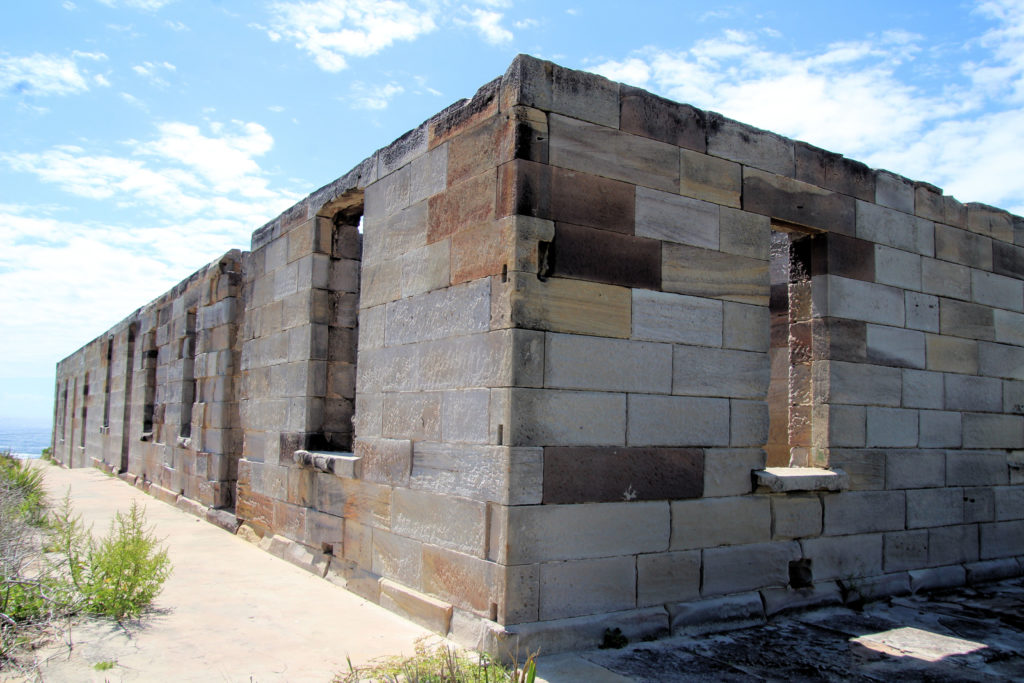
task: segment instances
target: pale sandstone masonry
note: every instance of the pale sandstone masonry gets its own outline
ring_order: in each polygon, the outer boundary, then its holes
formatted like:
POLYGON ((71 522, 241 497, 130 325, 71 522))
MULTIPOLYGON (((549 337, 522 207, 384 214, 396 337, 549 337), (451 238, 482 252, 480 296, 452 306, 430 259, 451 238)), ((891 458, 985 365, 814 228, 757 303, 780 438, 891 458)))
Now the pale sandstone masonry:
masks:
POLYGON ((756 623, 781 609, 1021 574, 1024 557, 1024 220, 985 205, 960 203, 933 187, 599 77, 520 55, 505 75, 421 125, 255 232, 249 252, 230 252, 58 365, 54 441, 57 459, 70 466, 100 465, 392 610, 478 647, 556 650, 596 645, 607 628, 619 628, 630 638, 756 623))

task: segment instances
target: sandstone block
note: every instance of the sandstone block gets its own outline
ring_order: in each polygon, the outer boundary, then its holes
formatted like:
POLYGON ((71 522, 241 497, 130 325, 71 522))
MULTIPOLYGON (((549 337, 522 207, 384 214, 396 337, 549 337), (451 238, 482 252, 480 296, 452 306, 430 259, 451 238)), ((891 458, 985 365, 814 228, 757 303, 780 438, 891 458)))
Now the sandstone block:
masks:
POLYGON ((881 245, 875 245, 875 282, 913 290, 921 290, 921 259, 919 255, 881 245))
POLYGON ((379 176, 382 178, 407 164, 427 151, 429 137, 426 125, 422 125, 417 128, 409 131, 378 152, 377 157, 379 176))
POLYGON ((875 201, 875 174, 864 164, 807 144, 802 142, 795 142, 795 175, 796 179, 869 201, 875 201))
POLYGON ((965 585, 966 577, 965 569, 961 566, 950 566, 918 570, 909 572, 911 591, 915 593, 921 591, 965 585))
POLYGON ((883 559, 883 534, 862 534, 853 536, 813 538, 800 541, 801 554, 812 561, 813 576, 815 581, 840 580, 878 575, 882 573, 883 559))
POLYGON ((1024 545, 1024 520, 1013 520, 980 525, 980 559, 985 560, 998 558, 1019 556, 1024 545))
POLYGON ((910 489, 940 487, 945 484, 945 454, 940 452, 918 451, 908 450, 906 451, 891 451, 886 459, 886 486, 890 489, 910 489))
POLYGON ((1001 412, 1003 407, 1002 395, 1003 391, 1003 382, 994 378, 954 374, 945 374, 944 378, 945 392, 945 403, 944 407, 948 410, 986 412, 1001 412))
POLYGON ((422 543, 418 541, 394 534, 379 528, 373 528, 371 535, 371 571, 379 576, 396 581, 407 586, 420 586, 422 571, 422 543))
POLYGON ((544 620, 618 611, 636 607, 636 559, 630 556, 547 563, 540 565, 540 618, 544 620))
POLYGON ((515 223, 507 218, 497 222, 486 223, 456 233, 451 239, 450 246, 447 240, 430 246, 438 246, 451 249, 451 283, 456 284, 494 275, 499 275, 505 270, 524 270, 528 272, 537 272, 537 256, 535 243, 532 250, 528 248, 519 250, 515 230, 515 223), (515 258, 520 255, 524 256, 522 260, 515 258))
POLYGON ((723 324, 723 345, 727 348, 732 348, 742 350, 767 352, 769 347, 770 331, 769 309, 764 306, 754 306, 725 301, 723 308, 724 317, 723 324))
POLYGON ((866 412, 867 422, 866 429, 867 447, 913 447, 918 445, 918 436, 919 418, 917 410, 895 408, 869 407, 866 412))
POLYGON ((992 270, 996 273, 1020 279, 1024 277, 1024 248, 999 241, 997 241, 992 244, 993 259, 992 264, 992 270))
POLYGON ((971 270, 965 266, 934 259, 924 258, 922 262, 922 288, 924 292, 967 301, 970 301, 971 277, 971 270))
POLYGON ((625 445, 626 395, 613 393, 551 390, 512 389, 510 423, 507 427, 507 443, 518 446, 564 445, 625 445))
POLYGON ((361 253, 361 260, 364 265, 378 263, 385 260, 395 259, 415 249, 427 245, 428 216, 429 204, 425 200, 390 214, 372 212, 369 207, 370 189, 367 189, 367 211, 364 218, 363 248, 361 253))
POLYGON ((662 287, 666 291, 751 304, 767 305, 769 292, 768 263, 761 260, 673 243, 664 243, 662 253, 662 287))
POLYGON ((885 572, 893 572, 921 568, 927 564, 928 542, 928 532, 925 530, 889 533, 884 535, 883 558, 885 572))
POLYGON ((977 373, 979 368, 979 346, 978 341, 937 335, 926 334, 927 370, 971 374, 977 373))
POLYGON ((905 528, 905 494, 901 491, 853 491, 823 496, 824 516, 824 533, 830 536, 837 536, 851 534, 863 534, 872 532, 901 530, 905 528))
POLYGON ((1024 519, 1024 487, 1019 486, 1001 487, 993 489, 995 521, 1010 521, 1024 519))
POLYGON ((970 487, 963 489, 963 497, 964 523, 990 522, 995 520, 995 499, 993 487, 984 486, 980 487, 970 487))
POLYGON ((346 545, 349 523, 354 523, 384 527, 390 524, 391 516, 390 507, 391 501, 390 488, 366 481, 340 478, 332 474, 316 474, 316 508, 321 512, 346 518, 346 545))
POLYGON ((508 305, 512 324, 522 328, 610 337, 629 338, 631 330, 631 294, 629 289, 610 285, 555 278, 542 282, 535 277, 510 274, 510 281, 508 305))
POLYGON ((360 297, 360 307, 366 308, 397 300, 401 298, 402 261, 397 259, 371 263, 364 263, 362 270, 362 275, 360 297))
POLYGON ((700 497, 703 487, 703 452, 699 449, 660 448, 562 447, 546 447, 544 451, 543 500, 544 504, 558 504, 644 500, 667 500, 700 497))
POLYGON ((386 578, 380 580, 380 605, 438 634, 447 634, 450 627, 453 607, 447 603, 409 588, 386 578))
POLYGON ((966 205, 967 215, 967 227, 970 231, 1007 242, 1012 243, 1014 238, 1013 216, 1006 211, 982 204, 973 202, 966 205))
POLYGON ((993 340, 995 335, 994 330, 993 311, 989 307, 946 299, 940 299, 940 332, 947 335, 987 340, 993 340))
POLYGON ((980 374, 1002 378, 1020 380, 1024 379, 1024 348, 1020 347, 1001 344, 996 344, 981 342, 978 346, 978 370, 980 374))
POLYGON ((480 502, 405 488, 396 488, 393 494, 391 528, 394 533, 428 543, 478 557, 486 557, 486 505, 480 502))
POLYGON ((930 221, 881 205, 857 200, 856 207, 856 236, 869 241, 926 256, 933 256, 933 225, 930 221))
POLYGON ((906 492, 907 521, 907 528, 916 528, 957 525, 964 523, 964 498, 963 489, 957 488, 933 488, 927 489, 910 490, 906 492))
POLYGON ((911 215, 914 211, 914 184, 906 178, 891 173, 887 171, 875 171, 876 188, 874 201, 880 205, 892 208, 911 215))
POLYGON ((1000 453, 989 453, 948 451, 947 455, 946 472, 948 486, 969 486, 1006 485, 1008 481, 1007 455, 1000 453))
POLYGON ((688 346, 675 346, 673 352, 673 375, 672 390, 673 394, 696 396, 718 396, 763 399, 767 391, 770 371, 767 354, 688 346))
POLYGON ((769 256, 769 245, 771 233, 770 217, 723 206, 719 211, 719 249, 724 252, 752 258, 767 260, 769 256))
POLYGON ((638 187, 636 191, 636 209, 635 230, 637 235, 715 250, 719 249, 719 208, 717 204, 682 196, 672 192, 665 192, 638 187))
POLYGON ((713 156, 681 148, 680 153, 681 165, 679 195, 739 209, 741 203, 742 177, 740 164, 713 156))
POLYGON ((540 503, 542 494, 543 450, 539 448, 513 447, 417 442, 414 447, 413 467, 410 482, 411 488, 452 495, 480 501, 491 501, 510 505, 540 503))
POLYGON ((385 395, 384 403, 382 434, 391 439, 409 439, 417 441, 438 441, 441 437, 441 410, 442 398, 440 393, 398 393, 385 395))
POLYGON ((492 533, 492 555, 498 562, 510 564, 526 564, 561 560, 584 559, 667 551, 669 544, 670 522, 669 504, 665 502, 632 502, 625 503, 525 506, 507 508, 507 537, 502 548, 493 547, 498 538, 492 533))
POLYGON ((490 325, 490 283, 486 280, 480 280, 396 301, 387 306, 385 336, 387 346, 393 346, 472 334, 487 331, 490 325))
MULTIPOLYGON (((485 618, 494 618, 504 621, 509 613, 505 601, 505 577, 501 567, 490 562, 459 553, 428 545, 423 547, 423 590, 458 608, 465 609, 485 618)), ((532 567, 533 578, 536 582, 536 568, 532 567)), ((536 609, 536 595, 534 595, 533 613, 536 609)))
POLYGON ((489 410, 490 392, 485 389, 469 389, 467 390, 445 392, 443 396, 441 419, 441 440, 453 443, 487 443, 489 436, 489 410))
POLYGON ((1011 449, 1024 447, 1024 416, 995 414, 964 413, 962 419, 963 441, 964 448, 988 448, 1011 449))
POLYGON ((944 375, 940 373, 909 369, 902 371, 902 405, 906 408, 917 408, 940 409, 944 407, 944 375))
POLYGON ((795 157, 793 141, 770 132, 757 129, 742 123, 712 113, 707 120, 707 135, 708 153, 714 156, 736 161, 748 166, 789 177, 794 176, 795 166, 795 157))
POLYGON ((637 603, 639 607, 659 605, 672 602, 698 599, 700 595, 700 582, 701 552, 693 551, 661 553, 641 555, 637 557, 637 603))
POLYGON ((925 352, 925 336, 923 332, 893 327, 867 324, 866 331, 867 357, 869 361, 881 365, 889 365, 901 367, 924 368, 926 363, 925 352))
POLYGON ((971 270, 971 292, 973 301, 996 308, 1017 311, 1024 309, 1024 283, 1017 279, 978 270, 971 270))
POLYGON ((802 225, 850 235, 855 233, 855 200, 851 197, 792 179, 789 174, 779 175, 745 167, 743 173, 743 210, 802 225))
POLYGON ((761 595, 755 592, 697 601, 668 606, 671 623, 671 631, 674 636, 684 634, 693 635, 744 628, 764 624, 766 620, 761 595))
POLYGON ((800 545, 794 541, 789 541, 706 549, 703 553, 704 566, 702 588, 702 596, 710 596, 741 592, 771 586, 783 586, 789 584, 789 562, 800 558, 800 545))
POLYGON ((935 254, 936 258, 989 271, 993 270, 993 246, 990 238, 946 225, 938 224, 935 228, 935 254))
POLYGON ((937 297, 931 295, 908 291, 904 293, 905 297, 906 328, 932 332, 939 332, 939 301, 937 297))
POLYGON ((821 315, 858 320, 890 326, 903 327, 905 320, 904 297, 902 290, 884 285, 834 276, 820 276, 815 278, 814 303, 816 311, 821 311, 821 315))
POLYGON ((995 341, 1020 346, 1024 345, 1024 315, 1000 309, 993 310, 994 317, 995 337, 995 341))
POLYGON ((812 445, 816 448, 826 449, 833 447, 864 447, 866 440, 866 407, 837 404, 835 405, 818 405, 812 406, 812 445))
POLYGON ((402 278, 401 289, 403 297, 410 297, 439 289, 448 285, 450 278, 450 262, 449 253, 451 249, 450 243, 447 240, 431 244, 409 252, 402 260, 402 278))
POLYGON ((964 563, 977 560, 979 556, 979 540, 978 525, 968 525, 941 527, 929 529, 928 558, 928 565, 933 567, 964 563))
POLYGON ((766 443, 769 430, 769 415, 768 404, 763 401, 747 401, 732 399, 730 403, 731 426, 730 431, 730 445, 734 447, 741 446, 760 446, 766 443))
POLYGON ((704 484, 703 495, 707 498, 713 497, 736 496, 751 493, 752 489, 751 472, 765 468, 765 451, 759 449, 706 449, 704 461, 704 484))
POLYGON ((620 85, 620 105, 619 124, 620 130, 665 142, 680 147, 701 152, 706 149, 705 130, 705 114, 701 110, 664 99, 638 88, 620 85))
POLYGON ((968 585, 1018 577, 1021 572, 1021 567, 1015 559, 1009 558, 1000 560, 992 560, 965 565, 966 575, 966 581, 968 585))
POLYGON ((813 393, 815 402, 834 404, 876 405, 895 407, 900 405, 902 372, 898 369, 866 364, 838 362, 815 362, 812 368, 813 393))
POLYGON ((766 542, 771 539, 772 516, 769 496, 745 496, 733 498, 713 498, 672 502, 672 534, 670 550, 678 550, 708 548, 725 545, 739 545, 766 542))
POLYGON ((654 239, 631 236, 609 231, 562 223, 555 223, 555 238, 549 249, 546 275, 639 288, 660 289, 662 276, 661 243, 654 239))
POLYGON ((807 494, 791 494, 784 496, 771 496, 772 528, 772 540, 790 540, 821 535, 823 514, 821 500, 817 495, 807 494))
MULTIPOLYGON (((658 292, 635 289, 631 292, 632 300, 632 339, 712 346, 721 346, 723 339, 723 303, 717 300, 687 296, 668 292, 658 292)), ((733 328, 738 328, 743 322, 737 321, 733 328)), ((761 310, 754 307, 742 307, 746 309, 761 310)))
POLYGON ((725 399, 675 396, 629 395, 628 446, 724 446, 729 444, 729 401, 725 399))
POLYGON ((429 205, 427 239, 428 243, 439 241, 462 230, 468 229, 492 220, 496 216, 497 172, 492 169, 450 187, 445 192, 434 195, 428 200, 429 205))
POLYGON ((679 149, 672 145, 552 113, 549 118, 550 144, 550 165, 591 173, 648 187, 673 192, 679 189, 679 149))

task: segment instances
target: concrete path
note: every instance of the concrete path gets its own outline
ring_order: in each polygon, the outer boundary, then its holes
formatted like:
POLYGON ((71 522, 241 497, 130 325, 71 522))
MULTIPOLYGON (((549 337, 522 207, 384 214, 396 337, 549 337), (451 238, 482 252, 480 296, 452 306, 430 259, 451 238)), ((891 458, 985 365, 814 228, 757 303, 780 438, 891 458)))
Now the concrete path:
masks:
POLYGON ((429 632, 324 580, 310 574, 217 527, 151 497, 121 481, 91 468, 68 470, 49 465, 46 469, 46 487, 53 501, 59 500, 70 486, 75 511, 98 533, 105 533, 116 511, 127 511, 133 499, 143 506, 157 536, 165 539, 174 568, 151 613, 138 624, 124 628, 104 622, 81 624, 70 629, 71 649, 66 644, 48 649, 41 671, 45 681, 240 681, 261 683, 275 681, 330 681, 335 673, 347 671, 347 655, 356 665, 383 655, 412 654, 415 641, 429 632), (106 660, 118 663, 112 670, 95 671, 92 665, 106 660))

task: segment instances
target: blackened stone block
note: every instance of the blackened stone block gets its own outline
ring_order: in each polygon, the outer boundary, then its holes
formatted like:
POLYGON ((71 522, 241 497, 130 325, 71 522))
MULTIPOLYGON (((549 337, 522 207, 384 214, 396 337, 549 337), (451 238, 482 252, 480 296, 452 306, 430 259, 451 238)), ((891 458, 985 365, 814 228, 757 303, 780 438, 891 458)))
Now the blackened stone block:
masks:
POLYGON ((795 146, 796 179, 858 198, 867 201, 874 201, 875 193, 875 176, 869 167, 862 163, 848 159, 839 154, 833 153, 798 141, 795 146))
POLYGON ((703 473, 704 453, 702 449, 674 448, 546 447, 544 453, 543 504, 656 500, 673 500, 700 497, 703 493, 703 473))
POLYGON ((548 252, 550 275, 646 289, 661 289, 661 243, 656 240, 556 222, 554 243, 548 252))
POLYGON ((623 85, 620 90, 620 130, 669 143, 681 147, 701 152, 706 151, 705 113, 688 105, 676 103, 656 96, 641 89, 623 85))

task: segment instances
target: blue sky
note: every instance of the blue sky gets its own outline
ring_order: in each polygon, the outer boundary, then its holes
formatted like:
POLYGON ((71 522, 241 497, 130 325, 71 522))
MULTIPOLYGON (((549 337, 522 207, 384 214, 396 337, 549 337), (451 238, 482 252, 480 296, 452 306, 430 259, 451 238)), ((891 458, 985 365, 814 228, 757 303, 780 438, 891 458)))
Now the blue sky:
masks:
POLYGON ((525 52, 574 68, 586 69, 942 187, 962 201, 982 201, 1024 214, 1024 0, 965 2, 623 2, 545 0, 36 0, 2 3, 0 13, 0 417, 50 418, 54 363, 229 248, 246 248, 253 229, 439 110, 504 72, 516 53, 525 52))

